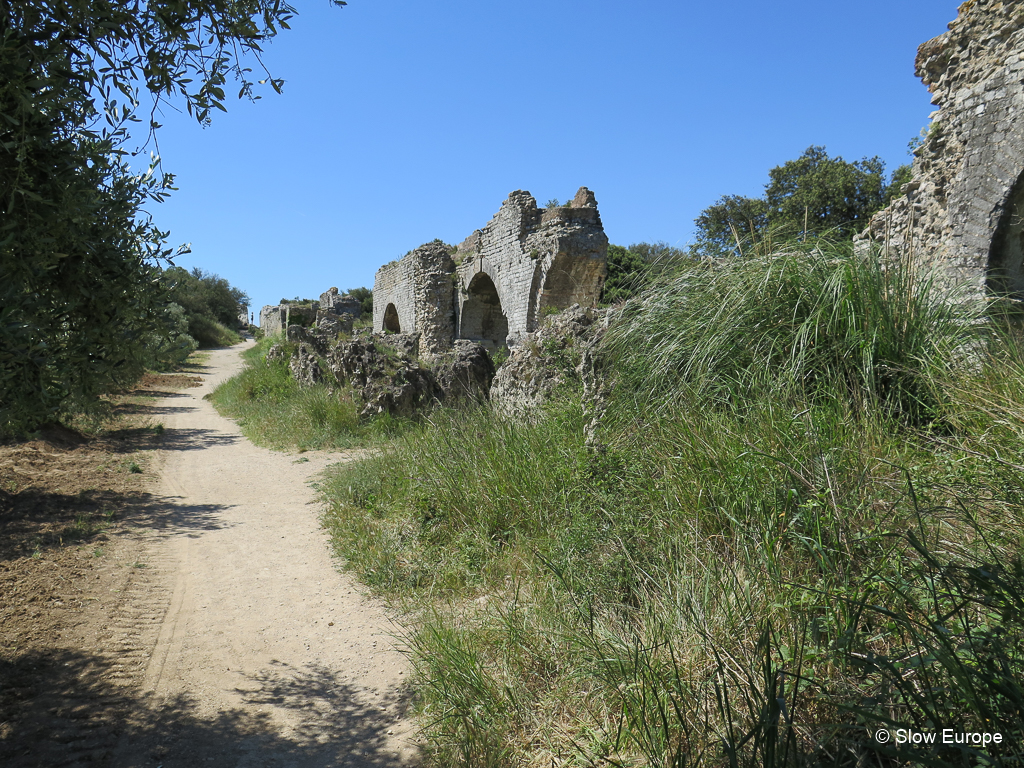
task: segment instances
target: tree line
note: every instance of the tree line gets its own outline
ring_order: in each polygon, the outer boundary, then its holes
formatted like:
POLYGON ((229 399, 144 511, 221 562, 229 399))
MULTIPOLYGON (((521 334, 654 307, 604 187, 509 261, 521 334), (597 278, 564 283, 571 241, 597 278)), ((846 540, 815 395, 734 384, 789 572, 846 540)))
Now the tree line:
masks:
MULTIPOLYGON (((830 156, 824 146, 810 146, 800 157, 772 168, 762 197, 725 195, 703 210, 694 221, 695 233, 693 243, 682 249, 663 244, 638 243, 628 246, 610 245, 608 251, 608 274, 601 300, 609 305, 627 299, 642 290, 662 268, 676 260, 743 256, 768 252, 776 245, 792 238, 807 239, 828 234, 844 238, 863 230, 872 216, 899 196, 902 186, 910 180, 911 166, 901 164, 887 180, 884 162, 877 156, 853 162, 830 156)), ((920 141, 916 139, 910 142, 911 151, 920 141)))

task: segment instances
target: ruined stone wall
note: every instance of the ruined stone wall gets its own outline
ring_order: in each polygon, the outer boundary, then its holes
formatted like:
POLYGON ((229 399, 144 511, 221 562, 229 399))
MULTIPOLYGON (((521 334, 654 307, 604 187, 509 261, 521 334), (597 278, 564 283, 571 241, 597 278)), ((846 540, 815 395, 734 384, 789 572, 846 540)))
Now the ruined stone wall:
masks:
POLYGON ((340 316, 343 315, 349 315, 356 319, 360 318, 362 311, 361 302, 349 294, 340 294, 337 287, 331 287, 327 291, 320 295, 320 309, 322 312, 340 316))
POLYGON ((490 222, 460 244, 455 258, 458 262, 456 308, 457 335, 461 338, 479 338, 504 346, 506 338, 499 339, 502 323, 491 296, 493 285, 507 329, 507 341, 514 343, 536 328, 545 309, 563 309, 575 304, 590 306, 597 303, 606 274, 607 238, 603 230, 594 195, 585 187, 580 189, 572 202, 564 207, 540 210, 531 194, 524 191, 513 192, 490 222))
POLYGON ((386 331, 399 332, 411 332, 416 328, 414 267, 408 256, 384 265, 376 272, 373 291, 373 328, 375 332, 382 333, 386 331), (385 326, 385 317, 389 318, 389 325, 385 326))
POLYGON ((456 267, 448 246, 440 241, 435 241, 417 248, 412 254, 416 317, 416 330, 420 333, 419 346, 419 355, 427 358, 438 355, 451 348, 455 330, 453 301, 454 293, 453 273, 456 267))
POLYGON ((260 328, 266 336, 270 336, 282 333, 286 321, 291 324, 297 324, 308 326, 315 321, 317 309, 306 304, 286 304, 276 305, 267 305, 262 308, 260 314, 260 328))
POLYGON ((272 305, 267 305, 262 307, 259 318, 259 326, 265 335, 270 336, 278 334, 283 330, 283 319, 280 306, 272 305))
POLYGON ((454 337, 453 276, 455 268, 448 246, 438 240, 417 248, 398 261, 382 266, 375 275, 374 292, 374 332, 420 333, 418 354, 430 357, 450 348, 454 337))
POLYGON ((860 239, 887 245, 928 265, 940 267, 954 281, 967 283, 979 292, 988 289, 1024 297, 1024 272, 1022 238, 1024 219, 1024 130, 1019 122, 1024 111, 1024 4, 1007 0, 970 0, 960 5, 958 18, 949 24, 949 31, 920 46, 916 61, 917 74, 931 90, 936 107, 926 138, 915 154, 912 179, 904 188, 905 195, 874 217, 860 239))
POLYGON ((515 342, 536 328, 546 309, 564 309, 574 304, 591 306, 597 303, 605 277, 608 240, 604 233, 594 196, 586 187, 580 189, 572 202, 560 208, 541 210, 528 192, 514 191, 486 227, 471 234, 456 250, 453 260, 446 245, 434 241, 379 269, 374 283, 374 331, 420 332, 420 354, 434 355, 451 348, 455 338, 472 339, 494 348, 515 342))

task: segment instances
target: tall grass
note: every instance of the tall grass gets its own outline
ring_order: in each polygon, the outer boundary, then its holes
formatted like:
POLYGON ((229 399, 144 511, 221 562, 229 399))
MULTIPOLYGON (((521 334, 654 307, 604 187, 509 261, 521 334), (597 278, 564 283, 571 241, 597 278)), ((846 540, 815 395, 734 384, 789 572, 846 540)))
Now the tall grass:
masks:
POLYGON ((441 412, 360 463, 339 468, 323 489, 332 506, 325 518, 340 555, 369 583, 405 609, 424 718, 437 765, 795 766, 800 765, 1017 765, 1022 756, 1024 637, 1021 609, 1024 461, 1017 459, 1024 426, 1021 354, 1012 336, 978 323, 969 306, 944 306, 930 281, 888 264, 821 249, 686 269, 630 303, 610 334, 605 365, 615 384, 600 449, 584 445, 582 407, 571 391, 534 424, 502 420, 486 408, 441 412), (902 729, 1002 732, 1000 745, 881 743, 874 734, 902 729))
POLYGON ((760 391, 782 392, 795 387, 811 395, 842 396, 854 407, 881 406, 914 419, 926 417, 932 405, 925 368, 939 361, 961 361, 975 343, 979 306, 938 290, 933 275, 921 273, 910 261, 888 259, 878 254, 855 256, 851 244, 817 240, 811 245, 793 242, 782 252, 764 256, 699 262, 673 273, 626 308, 624 318, 611 329, 605 351, 612 356, 621 391, 636 393, 638 400, 659 410, 674 407, 674 399, 689 391, 709 401, 737 402, 760 391))

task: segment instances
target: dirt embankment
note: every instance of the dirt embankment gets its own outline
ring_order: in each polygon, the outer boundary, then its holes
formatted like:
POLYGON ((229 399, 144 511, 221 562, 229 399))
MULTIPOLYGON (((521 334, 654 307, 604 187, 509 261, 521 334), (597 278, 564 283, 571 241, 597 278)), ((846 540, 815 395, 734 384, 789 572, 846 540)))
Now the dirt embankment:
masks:
POLYGON ((134 411, 124 429, 84 443, 71 434, 56 434, 34 443, 0 446, 0 514, 4 535, 0 542, 0 763, 13 766, 60 765, 163 766, 406 765, 418 761, 414 729, 405 717, 405 660, 393 648, 392 627, 379 607, 363 598, 353 582, 336 571, 319 524, 309 479, 339 455, 287 455, 253 447, 201 397, 239 367, 238 348, 215 351, 201 370, 201 387, 171 390, 166 379, 148 382, 157 399, 132 401, 121 408, 134 411))

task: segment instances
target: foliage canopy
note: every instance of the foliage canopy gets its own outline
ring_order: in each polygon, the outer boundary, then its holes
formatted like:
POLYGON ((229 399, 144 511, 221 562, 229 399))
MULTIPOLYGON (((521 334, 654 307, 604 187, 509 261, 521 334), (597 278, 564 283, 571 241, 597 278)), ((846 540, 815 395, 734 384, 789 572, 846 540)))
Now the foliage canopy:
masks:
POLYGON ((811 146, 798 158, 771 169, 763 198, 726 195, 701 212, 696 221, 695 252, 707 257, 732 252, 745 253, 750 247, 765 253, 771 250, 771 237, 818 236, 827 232, 847 237, 863 229, 872 215, 886 205, 909 179, 909 167, 902 166, 894 171, 890 180, 886 183, 884 162, 878 156, 848 163, 841 157, 830 157, 823 146, 811 146))
MULTIPOLYGON (((257 98, 249 58, 260 61, 261 46, 286 27, 295 9, 277 0, 199 0, 187 4, 169 0, 72 0, 60 4, 1 1, 0 8, 0 250, 0 429, 24 429, 57 417, 63 409, 90 402, 101 392, 140 373, 147 336, 165 327, 167 298, 159 277, 159 262, 172 256, 164 244, 167 233, 158 230, 142 207, 146 201, 161 201, 172 187, 174 177, 156 174, 159 158, 153 154, 149 173, 134 174, 125 158, 129 123, 141 123, 142 95, 147 94, 149 136, 159 128, 155 113, 161 101, 176 100, 201 123, 209 123, 211 110, 223 110, 229 77, 240 83, 239 97, 257 98)), ((280 92, 283 82, 268 75, 261 82, 280 92)))

